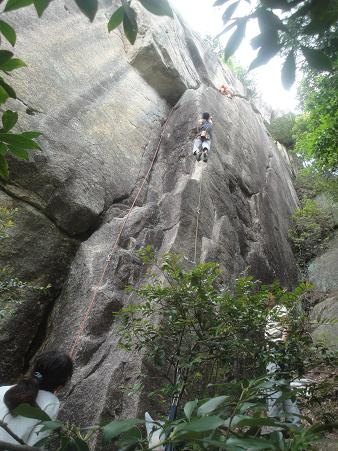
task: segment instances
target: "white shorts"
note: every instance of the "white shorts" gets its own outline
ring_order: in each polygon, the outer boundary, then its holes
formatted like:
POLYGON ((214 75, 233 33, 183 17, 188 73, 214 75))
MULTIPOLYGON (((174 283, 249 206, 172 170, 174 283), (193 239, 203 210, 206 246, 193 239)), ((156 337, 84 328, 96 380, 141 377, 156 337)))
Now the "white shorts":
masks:
POLYGON ((193 146, 193 154, 196 154, 198 151, 203 150, 207 150, 209 153, 210 151, 211 141, 210 139, 202 141, 200 138, 196 138, 194 141, 193 146))

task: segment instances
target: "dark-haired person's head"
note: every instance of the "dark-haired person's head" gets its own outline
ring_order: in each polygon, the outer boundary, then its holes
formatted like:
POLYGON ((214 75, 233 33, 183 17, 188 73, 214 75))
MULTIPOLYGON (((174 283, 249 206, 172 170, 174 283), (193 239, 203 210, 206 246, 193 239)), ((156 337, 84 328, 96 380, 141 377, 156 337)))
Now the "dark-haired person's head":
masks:
POLYGON ((71 376, 73 371, 73 364, 72 360, 68 354, 64 352, 49 351, 41 354, 37 357, 33 365, 32 373, 36 375, 40 374, 43 377, 40 377, 39 385, 40 389, 53 392, 59 387, 65 385, 67 381, 71 376))
POLYGON ((40 354, 35 360, 29 372, 15 385, 8 390, 4 396, 4 402, 11 413, 18 405, 25 403, 35 406, 37 397, 39 390, 45 390, 53 393, 58 387, 63 386, 72 375, 73 369, 73 362, 69 355, 64 352, 54 351, 49 351, 40 354))
POLYGON ((210 116, 211 115, 207 112, 204 112, 202 115, 202 119, 209 120, 210 116))

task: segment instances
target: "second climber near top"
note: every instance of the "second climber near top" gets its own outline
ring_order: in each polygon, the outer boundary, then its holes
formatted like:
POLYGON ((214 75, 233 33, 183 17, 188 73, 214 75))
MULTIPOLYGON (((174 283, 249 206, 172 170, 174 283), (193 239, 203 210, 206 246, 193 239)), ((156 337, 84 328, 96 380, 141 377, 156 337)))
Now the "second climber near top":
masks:
POLYGON ((196 127, 197 131, 197 135, 194 140, 193 149, 193 153, 196 157, 197 161, 200 161, 203 155, 203 161, 207 162, 211 144, 211 136, 213 125, 212 118, 208 112, 204 112, 201 119, 199 119, 196 127))

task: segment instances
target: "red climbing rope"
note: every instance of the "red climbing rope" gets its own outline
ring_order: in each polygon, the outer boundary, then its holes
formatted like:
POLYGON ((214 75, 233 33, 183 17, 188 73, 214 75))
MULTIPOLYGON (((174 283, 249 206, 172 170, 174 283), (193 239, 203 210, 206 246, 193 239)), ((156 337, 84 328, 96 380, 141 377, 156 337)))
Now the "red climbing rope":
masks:
POLYGON ((130 215, 136 203, 151 172, 155 162, 161 145, 165 130, 172 113, 178 107, 173 107, 170 112, 163 126, 159 141, 149 168, 138 191, 126 216, 119 231, 118 235, 112 246, 110 251, 106 258, 106 262, 104 266, 99 280, 95 287, 93 293, 92 298, 86 310, 83 318, 80 324, 76 335, 72 343, 70 354, 71 358, 74 359, 83 333, 87 324, 90 314, 97 300, 97 296, 99 291, 100 286, 101 286, 113 255, 113 252, 118 244, 130 215))

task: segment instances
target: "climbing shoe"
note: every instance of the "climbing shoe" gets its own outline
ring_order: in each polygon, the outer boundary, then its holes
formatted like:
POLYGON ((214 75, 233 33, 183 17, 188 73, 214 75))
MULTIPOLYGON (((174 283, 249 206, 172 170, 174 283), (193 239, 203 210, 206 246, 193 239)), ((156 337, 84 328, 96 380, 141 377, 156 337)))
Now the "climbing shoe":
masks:
POLYGON ((203 161, 206 162, 208 161, 208 154, 205 150, 205 152, 203 152, 203 161))
POLYGON ((199 151, 196 156, 197 161, 199 162, 201 159, 202 153, 203 152, 199 151))

